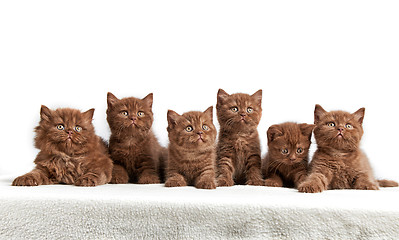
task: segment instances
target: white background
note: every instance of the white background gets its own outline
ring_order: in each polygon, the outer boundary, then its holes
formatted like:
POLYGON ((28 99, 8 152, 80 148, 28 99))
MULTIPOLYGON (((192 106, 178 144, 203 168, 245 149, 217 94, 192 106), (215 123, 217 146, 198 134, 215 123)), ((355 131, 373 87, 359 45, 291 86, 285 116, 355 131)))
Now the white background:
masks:
POLYGON ((398 152, 399 118, 397 81, 399 77, 399 2, 393 1, 213 1, 0 1, 0 69, 1 91, 0 174, 22 174, 30 170, 38 150, 33 147, 33 128, 38 124, 40 106, 43 104, 51 108, 70 107, 87 110, 95 107, 94 124, 99 135, 108 139, 109 131, 106 119, 106 94, 109 90, 118 97, 145 97, 150 91, 154 93, 154 131, 163 145, 167 146, 166 113, 169 108, 181 113, 192 110, 204 110, 211 105, 215 106, 217 89, 222 88, 229 93, 242 92, 251 94, 263 88, 263 115, 259 128, 262 141, 262 152, 266 153, 266 130, 272 124, 290 121, 313 123, 314 104, 319 103, 327 110, 344 110, 353 112, 362 107, 366 108, 362 146, 368 155, 378 177, 399 180, 399 156, 398 152))

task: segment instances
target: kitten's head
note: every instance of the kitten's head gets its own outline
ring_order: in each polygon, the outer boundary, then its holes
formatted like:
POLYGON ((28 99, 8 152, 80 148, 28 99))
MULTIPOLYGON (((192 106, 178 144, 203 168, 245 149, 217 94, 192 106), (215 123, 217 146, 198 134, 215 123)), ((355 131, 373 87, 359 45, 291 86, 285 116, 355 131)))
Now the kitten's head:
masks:
POLYGON ((146 135, 151 128, 153 121, 152 102, 153 104, 153 94, 151 93, 142 99, 131 97, 127 98, 119 99, 112 94, 113 93, 108 92, 107 97, 108 108, 107 109, 107 120, 109 124, 112 134, 116 134, 119 135, 124 134, 136 136, 146 135))
POLYGON ((331 147, 338 150, 356 150, 359 146, 360 142, 363 132, 362 124, 365 112, 365 108, 361 108, 352 114, 347 112, 341 111, 334 111, 328 112, 323 109, 320 105, 315 105, 314 119, 316 126, 314 132, 316 141, 319 147, 331 147))
POLYGON ((275 125, 270 126, 267 132, 268 144, 268 149, 270 157, 279 162, 283 163, 287 165, 292 165, 299 162, 303 161, 307 161, 309 149, 311 144, 311 138, 313 129, 316 125, 303 123, 304 124, 298 124, 290 122, 281 124, 275 125))
POLYGON ((94 112, 94 108, 84 112, 74 109, 64 108, 53 110, 51 110, 42 104, 40 115, 41 117, 39 125, 35 130, 37 134, 35 140, 35 144, 37 148, 42 149, 46 147, 51 147, 64 152, 74 152, 78 151, 94 138, 95 136, 94 128, 92 124, 92 120, 94 112))
POLYGON ((217 96, 217 115, 221 128, 229 130, 237 129, 239 131, 244 131, 256 129, 260 121, 262 113, 261 103, 262 101, 262 90, 258 90, 257 92, 252 95, 245 94, 241 93, 232 94, 230 95, 223 90, 224 89, 219 89, 217 96))
POLYGON ((195 148, 200 147, 200 148, 213 146, 215 142, 216 136, 216 129, 213 123, 213 108, 212 106, 203 112, 194 111, 185 113, 181 115, 169 109, 167 115, 168 124, 167 128, 170 142, 178 145, 184 147, 191 147, 195 148))

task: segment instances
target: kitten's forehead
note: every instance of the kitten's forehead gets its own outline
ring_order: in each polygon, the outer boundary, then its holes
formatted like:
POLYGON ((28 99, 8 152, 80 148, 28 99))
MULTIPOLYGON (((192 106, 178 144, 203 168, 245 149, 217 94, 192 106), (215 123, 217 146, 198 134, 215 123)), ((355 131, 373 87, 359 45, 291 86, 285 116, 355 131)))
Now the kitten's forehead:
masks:
POLYGON ((120 108, 126 108, 129 110, 142 110, 146 107, 143 101, 143 100, 132 97, 128 97, 130 98, 124 98, 120 100, 119 105, 120 108))
POLYGON ((337 123, 340 123, 345 124, 354 120, 354 118, 352 114, 348 112, 342 111, 333 111, 326 113, 324 117, 323 116, 324 121, 333 121, 337 123))
POLYGON ((237 93, 229 96, 229 100, 227 101, 231 104, 234 104, 238 106, 250 106, 254 105, 254 102, 250 95, 241 93, 237 93))
POLYGON ((191 111, 193 112, 189 112, 185 113, 182 115, 187 122, 193 124, 200 124, 205 122, 209 120, 208 117, 206 117, 204 113, 197 111, 191 111))
POLYGON ((67 123, 71 124, 82 123, 84 122, 84 119, 81 112, 80 111, 75 109, 70 109, 67 108, 63 109, 58 109, 54 111, 54 115, 53 116, 54 122, 59 123, 67 123))

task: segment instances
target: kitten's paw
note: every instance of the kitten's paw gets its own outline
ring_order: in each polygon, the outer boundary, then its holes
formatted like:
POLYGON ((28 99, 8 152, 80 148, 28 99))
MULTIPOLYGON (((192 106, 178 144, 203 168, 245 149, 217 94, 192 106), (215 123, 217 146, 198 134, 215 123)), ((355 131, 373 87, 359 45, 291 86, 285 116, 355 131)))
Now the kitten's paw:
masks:
POLYGON ((184 180, 180 179, 176 179, 170 178, 165 182, 165 187, 180 187, 187 186, 187 184, 184 180))
POLYGON ((234 181, 231 179, 224 178, 220 178, 217 180, 218 184, 217 183, 218 187, 229 187, 234 185, 234 181))
POLYGON ((266 179, 265 182, 265 186, 274 187, 282 187, 283 185, 282 183, 274 179, 266 179))
POLYGON ((128 179, 129 181, 128 177, 122 176, 112 176, 112 178, 110 182, 112 184, 124 184, 128 183, 128 179))
POLYGON ((214 180, 202 180, 204 181, 199 181, 195 186, 196 188, 205 189, 216 189, 216 185, 214 180))
POLYGON ((378 185, 374 184, 370 182, 359 182, 355 184, 354 188, 360 190, 379 190, 379 189, 378 185))
POLYGON ((310 193, 318 193, 323 191, 324 190, 325 190, 323 185, 321 183, 317 183, 310 181, 306 181, 299 184, 298 189, 299 192, 310 193))
POLYGON ((249 185, 260 186, 264 186, 265 184, 264 180, 262 179, 250 179, 248 180, 247 180, 246 184, 249 185))
POLYGON ((98 178, 90 175, 83 175, 76 180, 74 184, 76 186, 91 187, 99 185, 98 180, 98 178))
POLYGON ((22 176, 18 177, 13 181, 12 186, 36 186, 41 185, 42 181, 35 176, 36 175, 30 174, 29 173, 22 176))
POLYGON ((157 176, 141 176, 138 180, 138 184, 159 184, 160 182, 159 177, 157 176))

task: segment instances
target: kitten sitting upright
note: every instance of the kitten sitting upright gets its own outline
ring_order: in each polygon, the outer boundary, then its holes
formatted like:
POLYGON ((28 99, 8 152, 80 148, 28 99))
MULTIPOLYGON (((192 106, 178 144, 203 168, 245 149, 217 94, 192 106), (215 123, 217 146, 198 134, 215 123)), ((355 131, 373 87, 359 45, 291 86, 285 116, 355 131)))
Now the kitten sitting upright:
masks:
POLYGON ((36 134, 35 141, 35 145, 40 151, 35 160, 36 167, 30 172, 17 178, 13 181, 12 185, 17 186, 36 186, 44 184, 54 184, 58 183, 71 184, 78 186, 94 186, 108 183, 110 181, 112 172, 112 161, 108 155, 106 146, 102 140, 95 134, 92 120, 94 108, 82 113, 78 110, 68 108, 53 110, 48 109, 46 106, 42 106, 40 111, 41 119, 39 125, 35 129, 36 134))
POLYGON ((240 93, 230 95, 220 88, 217 95, 217 115, 220 126, 219 139, 217 147, 218 186, 231 186, 235 184, 264 185, 261 172, 261 153, 259 136, 257 129, 262 113, 261 103, 262 101, 262 89, 251 95, 240 93))
POLYGON ((310 164, 310 171, 308 177, 298 187, 299 192, 314 193, 321 192, 328 189, 352 189, 377 190, 381 187, 389 187, 398 186, 397 182, 386 180, 381 180, 377 181, 374 177, 372 169, 366 156, 359 147, 361 138, 363 134, 362 122, 363 123, 365 108, 361 108, 352 114, 344 111, 335 111, 327 112, 319 105, 315 105, 314 120, 316 125, 314 133, 317 144, 317 149, 310 164))
POLYGON ((111 130, 111 134, 109 144, 109 151, 114 164, 111 183, 128 183, 151 184, 160 183, 163 178, 163 166, 167 153, 165 148, 161 147, 151 129, 153 121, 152 105, 153 103, 153 94, 151 93, 142 99, 132 97, 119 99, 109 92, 107 96, 108 109, 107 110, 107 120, 111 130))
POLYGON ((215 172, 215 149, 216 129, 213 123, 213 107, 209 107, 204 113, 195 111, 189 112, 180 115, 170 109, 167 114, 168 124, 168 133, 170 142, 169 147, 169 154, 167 168, 167 179, 165 183, 165 187, 175 187, 193 185, 197 188, 208 189, 216 189, 215 172))
POLYGON ((304 123, 302 124, 298 124, 290 122, 270 126, 267 132, 268 146, 268 152, 262 163, 262 171, 265 178, 265 185, 275 187, 296 187, 307 177, 308 156, 311 140, 312 132, 314 125, 304 123))

